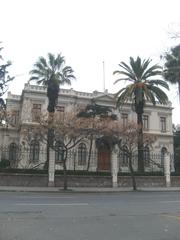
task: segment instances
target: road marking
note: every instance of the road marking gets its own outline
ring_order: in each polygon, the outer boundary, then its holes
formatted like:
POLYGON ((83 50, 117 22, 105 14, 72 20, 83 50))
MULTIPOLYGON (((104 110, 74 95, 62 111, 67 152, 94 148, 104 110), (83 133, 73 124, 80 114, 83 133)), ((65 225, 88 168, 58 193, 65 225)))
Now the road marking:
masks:
POLYGON ((54 196, 50 197, 52 196, 45 196, 47 197, 41 196, 29 196, 31 197, 27 196, 18 196, 18 198, 22 198, 25 199, 23 198, 27 199, 25 198, 32 199, 43 199, 41 198, 46 199, 67 199, 65 198, 70 199, 75 198, 72 196, 73 197, 69 196, 58 196, 52 197, 54 196))
POLYGON ((20 206, 86 206, 90 204, 87 203, 56 203, 58 204, 54 203, 15 203, 15 205, 20 206))
POLYGON ((170 215, 166 214, 162 214, 164 215, 160 215, 167 218, 170 218, 180 221, 180 216, 170 215))
POLYGON ((169 201, 160 201, 160 203, 180 203, 180 200, 171 200, 169 201))

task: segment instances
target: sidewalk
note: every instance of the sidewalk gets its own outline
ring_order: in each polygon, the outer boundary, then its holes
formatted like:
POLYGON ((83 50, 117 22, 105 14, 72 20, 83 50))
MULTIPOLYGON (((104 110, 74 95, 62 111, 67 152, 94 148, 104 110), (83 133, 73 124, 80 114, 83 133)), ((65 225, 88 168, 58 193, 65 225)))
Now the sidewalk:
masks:
MULTIPOLYGON (((57 187, 30 187, 4 186, 0 186, 0 192, 51 192, 62 193, 66 192, 73 193, 104 193, 126 192, 131 192, 133 191, 132 187, 127 188, 127 187, 108 188, 102 188, 104 187, 99 188, 93 187, 86 188, 88 187, 69 187, 67 191, 64 191, 63 188, 57 187)), ((163 192, 180 191, 180 187, 150 187, 146 188, 138 188, 138 191, 143 191, 152 192, 150 191, 157 192, 163 192)))

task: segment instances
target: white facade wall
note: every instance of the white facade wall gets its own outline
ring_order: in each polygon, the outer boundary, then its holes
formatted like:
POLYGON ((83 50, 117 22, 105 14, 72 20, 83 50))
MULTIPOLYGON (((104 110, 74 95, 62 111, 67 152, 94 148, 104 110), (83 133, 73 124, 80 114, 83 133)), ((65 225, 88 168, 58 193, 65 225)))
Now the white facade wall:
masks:
MULTIPOLYGON (((28 124, 33 124, 32 119, 32 108, 33 104, 41 104, 41 111, 45 114, 47 108, 48 100, 46 96, 46 88, 41 86, 25 84, 23 91, 21 96, 8 93, 7 102, 7 107, 8 111, 13 111, 11 110, 19 111, 19 121, 18 128, 12 128, 9 132, 9 134, 5 134, 4 130, 0 131, 1 136, 0 145, 4 144, 9 145, 12 141, 18 144, 22 141, 21 136, 21 130, 28 124)), ((157 135, 157 140, 153 145, 153 149, 150 149, 155 153, 160 153, 162 148, 166 148, 169 153, 173 155, 173 144, 172 121, 172 108, 170 103, 166 106, 159 105, 153 106, 151 104, 147 103, 144 111, 144 115, 147 115, 149 119, 149 127, 146 132, 157 135), (164 132, 161 131, 161 127, 160 118, 163 117, 166 119, 166 131, 164 132)), ((77 106, 85 106, 92 103, 94 100, 98 105, 110 106, 117 115, 121 118, 121 114, 124 113, 128 114, 128 119, 136 121, 136 114, 132 111, 130 103, 119 110, 116 109, 115 104, 114 95, 107 92, 102 92, 94 91, 93 93, 79 92, 72 89, 61 89, 59 94, 58 105, 65 107, 66 111, 71 111, 71 109, 77 106)), ((90 167, 90 169, 95 171, 97 168, 97 159, 90 167)), ((24 166, 28 165, 27 158, 24 157, 20 165, 24 166)), ((62 164, 56 166, 56 168, 62 169, 62 164)), ((38 160, 43 163, 45 156, 38 160)), ((72 164, 68 164, 69 169, 73 168, 72 164)), ((83 166, 79 166, 78 169, 83 169, 83 166)), ((122 166, 122 170, 126 170, 126 166, 124 169, 122 166)), ((95 151, 95 143, 93 147, 95 151)), ((88 141, 86 144, 88 145, 88 141)), ((45 148, 45 144, 43 147, 45 148)))

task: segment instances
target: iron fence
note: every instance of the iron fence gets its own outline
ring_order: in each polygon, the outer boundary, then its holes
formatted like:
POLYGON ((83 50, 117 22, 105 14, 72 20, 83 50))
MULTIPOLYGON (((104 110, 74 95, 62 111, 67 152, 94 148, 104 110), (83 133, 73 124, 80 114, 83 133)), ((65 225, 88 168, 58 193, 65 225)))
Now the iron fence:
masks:
MULTIPOLYGON (((161 153, 159 153, 149 152, 148 154, 144 155, 144 160, 143 158, 145 170, 147 172, 155 172, 153 171, 159 172, 163 172, 164 170, 164 161, 165 155, 161 153)), ((119 171, 129 171, 129 158, 127 154, 120 151, 118 155, 119 171)), ((131 160, 134 171, 137 171, 138 165, 138 156, 137 152, 136 152, 132 154, 132 158, 131 160)), ((172 154, 169 155, 170 159, 170 164, 171 168, 174 168, 174 163, 173 165, 174 159, 174 155, 172 154)))
MULTIPOLYGON (((12 145, 7 146, 0 146, 0 168, 6 167, 15 168, 26 168, 43 169, 45 166, 47 158, 47 151, 45 147, 43 148, 37 145, 32 148, 28 147, 12 145)), ((72 170, 74 171, 78 170, 89 171, 99 171, 98 166, 98 150, 89 152, 90 151, 79 152, 78 149, 72 149, 68 151, 67 156, 66 164, 68 170, 72 170)), ((164 167, 164 156, 159 153, 150 153, 144 157, 144 161, 145 171, 150 172, 159 171, 163 171, 164 167)), ((128 156, 124 153, 120 151, 117 155, 118 166, 119 172, 129 172, 129 160, 128 156)), ((50 159, 54 158, 57 171, 63 169, 63 165, 64 153, 62 149, 59 149, 59 151, 50 150, 50 159)), ((132 156, 132 165, 135 171, 137 171, 138 163, 138 154, 134 153, 132 156)), ((173 156, 171 153, 170 157, 173 164, 173 156)), ((106 169, 109 171, 112 169, 106 169)))
MULTIPOLYGON (((20 146, 13 144, 12 146, 11 144, 8 146, 0 146, 0 167, 23 168, 38 168, 42 169, 45 167, 47 158, 47 151, 46 147, 39 147, 38 145, 34 145, 32 149, 29 145, 29 147, 20 146)), ((89 170, 96 171, 97 169, 97 151, 91 151, 90 153, 87 151, 82 153, 77 150, 72 149, 67 152, 67 156, 66 165, 68 170, 84 170, 91 171, 89 170)), ((65 154, 63 150, 62 149, 56 150, 50 149, 49 157, 55 161, 56 169, 59 170, 63 169, 63 163, 65 154)))

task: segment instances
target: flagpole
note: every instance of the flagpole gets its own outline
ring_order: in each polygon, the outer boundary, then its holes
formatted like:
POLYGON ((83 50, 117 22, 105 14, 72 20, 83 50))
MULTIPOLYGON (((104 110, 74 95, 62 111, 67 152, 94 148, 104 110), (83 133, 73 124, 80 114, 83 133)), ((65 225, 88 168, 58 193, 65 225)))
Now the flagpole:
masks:
POLYGON ((105 62, 103 60, 103 92, 105 92, 105 62))

